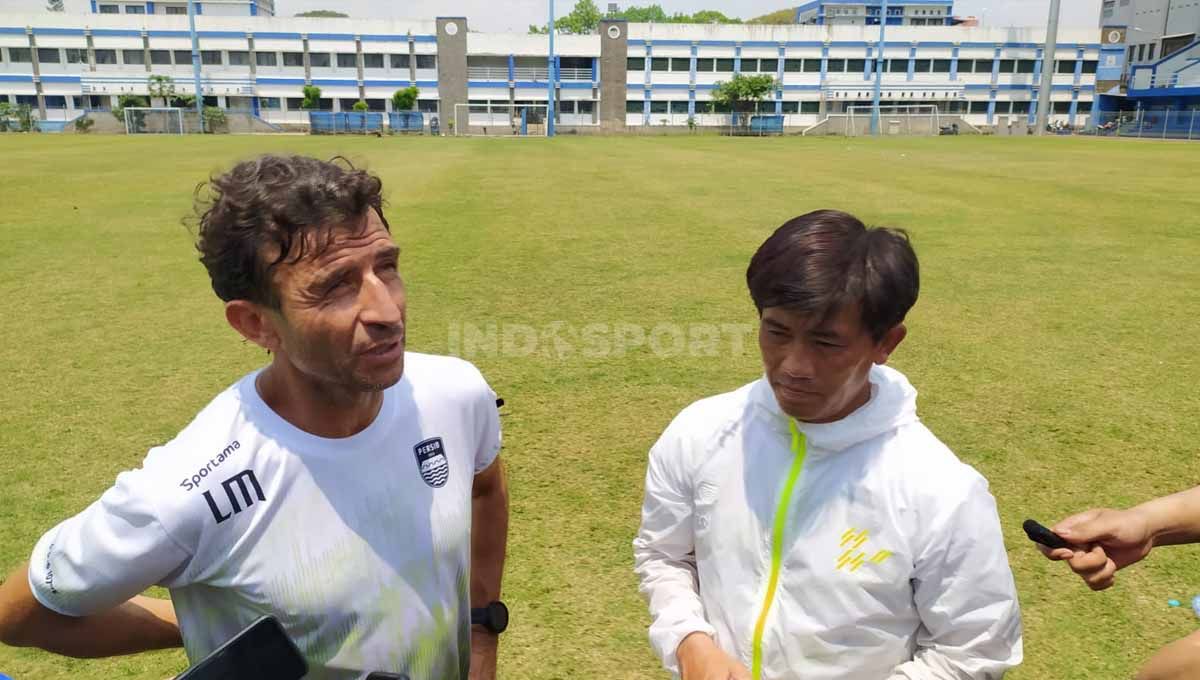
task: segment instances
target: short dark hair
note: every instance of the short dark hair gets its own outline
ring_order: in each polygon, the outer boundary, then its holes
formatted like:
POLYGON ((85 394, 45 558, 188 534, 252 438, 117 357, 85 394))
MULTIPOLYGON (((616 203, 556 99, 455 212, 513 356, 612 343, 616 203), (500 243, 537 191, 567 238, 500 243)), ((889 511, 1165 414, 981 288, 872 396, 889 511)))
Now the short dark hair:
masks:
POLYGON ((859 304, 863 325, 875 340, 879 340, 892 328, 901 323, 917 299, 919 290, 919 269, 917 257, 904 230, 866 226, 851 214, 833 210, 821 210, 802 215, 783 224, 760 247, 752 258, 746 274, 750 294, 760 314, 767 307, 781 307, 824 318, 851 304, 859 304))
POLYGON ((301 156, 264 155, 241 163, 197 187, 195 211, 200 225, 196 246, 210 277, 213 290, 224 301, 241 299, 279 308, 279 298, 269 277, 272 269, 289 258, 292 263, 304 258, 311 234, 314 256, 326 249, 333 230, 365 215, 368 209, 374 209, 390 231, 382 209, 382 182, 378 177, 355 167, 347 160, 340 157, 327 161, 301 156), (265 249, 273 244, 278 251, 272 259, 265 249))

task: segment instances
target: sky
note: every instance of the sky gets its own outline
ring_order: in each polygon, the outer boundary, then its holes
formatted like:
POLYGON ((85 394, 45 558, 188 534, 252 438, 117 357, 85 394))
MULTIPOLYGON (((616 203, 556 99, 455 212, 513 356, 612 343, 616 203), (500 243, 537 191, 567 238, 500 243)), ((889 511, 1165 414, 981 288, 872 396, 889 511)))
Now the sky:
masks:
MULTIPOLYGON (((545 24, 548 3, 544 0, 396 0, 392 2, 377 0, 276 0, 277 16, 286 16, 312 9, 332 9, 362 18, 377 17, 426 20, 441 16, 467 16, 472 29, 482 31, 525 31, 530 24, 545 24)), ((961 15, 974 15, 985 19, 985 25, 996 27, 1044 25, 1048 17, 1049 0, 957 0, 954 13, 961 15)), ((795 0, 656 0, 668 13, 715 9, 728 15, 749 18, 797 5, 795 0)), ((1061 26, 1074 28, 1097 28, 1101 0, 1066 0, 1062 3, 1061 26)), ((0 0, 0 12, 29 12, 44 9, 45 0, 0 0)), ((66 0, 67 12, 88 12, 88 0, 66 0)), ((556 0, 556 15, 570 12, 575 0, 556 0)), ((620 2, 620 6, 653 4, 653 0, 641 0, 637 2, 620 2)), ((609 0, 595 0, 603 12, 609 0)))

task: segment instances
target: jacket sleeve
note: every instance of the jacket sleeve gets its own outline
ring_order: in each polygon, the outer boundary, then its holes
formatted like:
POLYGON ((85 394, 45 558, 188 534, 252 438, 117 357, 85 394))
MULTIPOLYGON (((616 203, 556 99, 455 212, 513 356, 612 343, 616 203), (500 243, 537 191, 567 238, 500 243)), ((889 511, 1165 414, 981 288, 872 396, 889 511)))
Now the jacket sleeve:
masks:
POLYGON ((676 648, 684 638, 695 631, 714 635, 715 629, 706 621, 699 593, 694 550, 693 499, 685 463, 687 457, 683 442, 672 433, 674 423, 651 450, 646 480, 641 528, 633 543, 636 573, 640 582, 640 591, 648 601, 652 621, 649 631, 651 645, 669 672, 679 674, 676 648))
POLYGON ((954 485, 966 489, 966 496, 953 503, 939 503, 943 507, 929 514, 934 518, 928 540, 920 550, 915 563, 914 599, 922 621, 914 658, 896 668, 888 680, 989 680, 1001 677, 1022 661, 1022 627, 1015 585, 1005 549, 995 502, 982 477, 964 465, 971 478, 954 485))

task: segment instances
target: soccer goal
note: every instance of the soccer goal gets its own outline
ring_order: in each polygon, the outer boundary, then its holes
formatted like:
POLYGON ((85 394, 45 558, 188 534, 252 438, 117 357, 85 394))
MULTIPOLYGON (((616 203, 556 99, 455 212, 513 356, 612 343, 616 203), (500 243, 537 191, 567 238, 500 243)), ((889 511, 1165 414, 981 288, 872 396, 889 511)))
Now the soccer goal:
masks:
POLYGON ((465 104, 461 103, 455 105, 452 135, 459 136, 524 137, 546 136, 548 128, 547 121, 548 106, 544 103, 472 102, 465 104))
POLYGON ((184 114, 183 109, 175 107, 127 107, 123 109, 126 129, 127 134, 177 134, 181 135, 185 133, 184 114))
MULTIPOLYGON (((940 130, 940 112, 937 105, 929 104, 880 106, 880 134, 885 135, 924 136, 937 136, 940 130)), ((869 135, 873 107, 869 105, 855 105, 847 108, 847 123, 845 127, 847 136, 869 135)))

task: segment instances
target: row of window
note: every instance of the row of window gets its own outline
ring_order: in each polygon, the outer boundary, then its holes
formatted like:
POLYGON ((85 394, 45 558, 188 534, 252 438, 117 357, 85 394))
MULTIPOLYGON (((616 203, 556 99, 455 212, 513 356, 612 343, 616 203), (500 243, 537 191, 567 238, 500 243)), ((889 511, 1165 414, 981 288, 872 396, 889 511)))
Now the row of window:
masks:
MULTIPOLYGON (((98 6, 98 13, 103 14, 120 14, 120 6, 113 4, 102 4, 98 6)), ((165 14, 170 15, 187 15, 187 10, 186 6, 165 6, 165 14)), ((141 5, 125 5, 125 14, 133 14, 140 15, 146 13, 146 8, 141 5)))
MULTIPOLYGON (((831 58, 782 59, 784 72, 819 73, 825 60, 828 73, 860 73, 867 70, 868 60, 873 67, 876 60, 831 58)), ((652 72, 690 72, 692 59, 688 57, 632 57, 627 59, 627 68, 631 71, 645 71, 648 62, 652 72)), ((696 73, 723 72, 732 73, 735 69, 735 60, 731 58, 695 58, 696 73)), ((741 73, 778 73, 780 59, 741 58, 741 73)), ((915 73, 951 73, 952 59, 918 59, 912 60, 915 73)), ((1037 61, 1030 59, 999 59, 999 73, 1034 74, 1037 61)), ((995 59, 958 59, 958 73, 991 73, 995 66, 995 59)), ((907 73, 910 62, 908 58, 886 59, 885 71, 891 73, 907 73)), ((1056 61, 1058 74, 1071 74, 1075 72, 1077 62, 1073 60, 1056 61)), ((1083 60, 1083 73, 1095 74, 1098 62, 1094 60, 1083 60)))
MULTIPOLYGON (((952 100, 943 102, 937 101, 922 102, 922 104, 937 104, 942 112, 959 113, 987 114, 990 101, 972 101, 952 100)), ((654 114, 688 114, 689 102, 685 100, 664 101, 654 100, 649 102, 649 113, 654 114)), ((815 114, 819 113, 820 101, 782 101, 782 114, 815 114)), ((1000 115, 1028 114, 1034 102, 1028 101, 996 101, 995 106, 995 114, 1000 115)), ((695 113, 730 113, 729 107, 716 106, 710 101, 695 101, 695 113)), ((645 102, 641 100, 628 100, 626 110, 627 114, 642 114, 645 110, 645 102)), ((758 102, 756 112, 760 114, 775 114, 777 102, 771 101, 758 102)), ((1070 113, 1071 101, 1055 101, 1053 105, 1054 114, 1066 114, 1070 113)), ((911 101, 882 101, 881 107, 912 105, 911 101)))
MULTIPOLYGON (((139 49, 125 49, 121 50, 97 48, 93 50, 96 65, 145 65, 148 52, 139 49)), ((88 64, 88 50, 79 48, 37 48, 37 56, 40 64, 88 64)), ((252 52, 242 51, 200 50, 201 63, 207 65, 249 66, 252 52)), ((304 52, 259 52, 252 53, 255 64, 262 67, 277 67, 281 62, 284 67, 304 67, 304 52)), ((336 61, 338 68, 349 69, 357 68, 357 53, 309 53, 310 65, 315 68, 329 68, 336 61)), ((365 69, 383 69, 386 60, 392 69, 408 69, 411 61, 409 54, 393 54, 363 53, 363 64, 365 69)), ((152 49, 148 51, 151 65, 191 66, 192 61, 191 50, 160 50, 152 49)), ((30 63, 32 59, 32 48, 11 47, 6 50, 11 63, 30 63)), ((416 69, 436 69, 436 55, 415 55, 416 69)), ((0 50, 0 62, 4 51, 0 50)))
MULTIPOLYGON (((540 110, 547 106, 545 101, 519 101, 512 102, 505 100, 469 100, 469 113, 480 114, 514 114, 514 104, 518 111, 520 106, 534 106, 540 110)), ((596 102, 592 100, 559 100, 556 104, 556 111, 560 114, 575 114, 590 115, 596 112, 596 102)))
MULTIPOLYGON (((78 109, 107 110, 111 107, 111 101, 108 95, 78 95, 71 97, 73 108, 78 109)), ((281 111, 285 98, 273 97, 258 97, 261 110, 281 111)), ((67 97, 58 95, 43 95, 46 109, 67 109, 67 97)), ((427 113, 438 113, 438 100, 422 99, 417 102, 417 110, 427 113)), ((37 95, 14 95, 17 105, 25 104, 33 108, 38 106, 37 95)), ((386 99, 365 99, 369 111, 386 111, 386 99)), ((290 98, 286 99, 288 111, 301 111, 303 98, 290 98)), ((319 100, 318 109, 328 111, 333 109, 333 99, 324 98, 319 100)), ((350 111, 358 100, 345 98, 340 100, 342 111, 350 111)), ((219 101, 216 97, 206 95, 204 105, 217 106, 219 101)), ((7 101, 5 95, 0 94, 0 101, 7 101)), ((182 102, 170 102, 177 106, 182 106, 182 102)))

